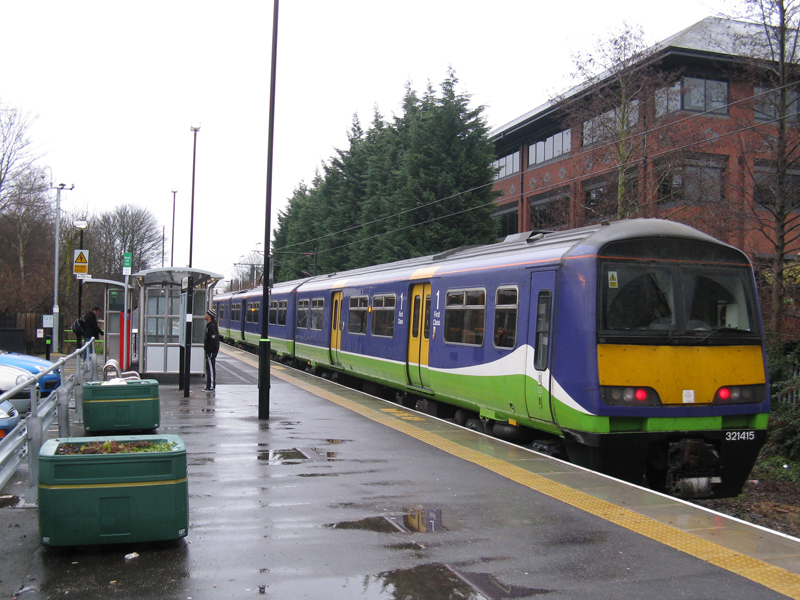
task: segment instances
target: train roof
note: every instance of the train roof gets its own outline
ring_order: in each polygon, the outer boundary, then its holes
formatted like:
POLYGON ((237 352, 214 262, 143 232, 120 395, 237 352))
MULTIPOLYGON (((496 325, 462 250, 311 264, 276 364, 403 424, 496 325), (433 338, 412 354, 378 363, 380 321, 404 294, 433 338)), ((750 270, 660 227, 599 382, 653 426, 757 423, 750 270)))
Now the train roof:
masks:
POLYGON ((494 268, 512 264, 530 267, 556 265, 568 257, 597 256, 607 244, 617 241, 638 239, 673 238, 702 242, 732 249, 741 255, 744 263, 748 261, 744 254, 706 234, 683 224, 659 219, 633 219, 601 223, 581 228, 562 231, 533 231, 512 235, 497 243, 457 248, 433 255, 413 258, 396 262, 279 283, 272 288, 276 293, 296 290, 311 291, 385 281, 434 278, 447 273, 494 268))

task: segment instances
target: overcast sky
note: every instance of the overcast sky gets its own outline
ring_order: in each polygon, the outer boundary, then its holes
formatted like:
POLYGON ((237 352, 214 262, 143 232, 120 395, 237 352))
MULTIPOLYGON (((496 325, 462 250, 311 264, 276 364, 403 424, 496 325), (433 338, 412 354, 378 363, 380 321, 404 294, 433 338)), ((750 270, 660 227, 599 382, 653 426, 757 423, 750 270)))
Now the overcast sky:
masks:
MULTIPOLYGON (((52 168, 55 183, 75 184, 75 190, 62 195, 62 207, 99 212, 124 203, 147 207, 166 229, 167 267, 171 242, 173 189, 177 189, 174 264, 188 265, 192 158, 192 122, 202 123, 197 142, 193 266, 229 276, 240 257, 263 247, 265 212, 272 1, 141 0, 137 2, 0 0, 3 25, 0 37, 0 102, 38 117, 30 135, 44 163, 52 168)), ((277 214, 300 181, 310 182, 320 164, 344 147, 354 113, 367 129, 376 106, 387 119, 399 112, 406 82, 421 93, 429 82, 438 87, 450 64, 475 105, 484 105, 491 129, 508 122, 570 86, 571 54, 591 47, 625 20, 640 25, 653 44, 727 7, 721 0, 672 0, 667 6, 637 1, 575 1, 509 0, 493 3, 458 0, 282 0, 280 8, 272 227, 277 214)))

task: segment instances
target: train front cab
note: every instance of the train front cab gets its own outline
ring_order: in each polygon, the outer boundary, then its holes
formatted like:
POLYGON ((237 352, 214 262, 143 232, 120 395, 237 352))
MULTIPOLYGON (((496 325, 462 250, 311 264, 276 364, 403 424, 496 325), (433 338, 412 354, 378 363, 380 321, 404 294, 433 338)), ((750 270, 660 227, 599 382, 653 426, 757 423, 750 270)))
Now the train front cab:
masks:
POLYGON ((644 472, 650 484, 683 497, 727 497, 739 494, 766 438, 769 398, 760 320, 752 268, 744 255, 731 247, 698 241, 663 238, 620 241, 605 245, 597 259, 565 261, 560 297, 576 302, 580 291, 594 284, 597 293, 594 319, 596 330, 571 327, 564 315, 581 309, 562 305, 561 332, 554 361, 573 365, 573 373, 559 373, 567 394, 583 400, 586 412, 563 410, 557 414, 571 461, 640 484, 644 472), (582 395, 580 389, 595 390, 582 395))

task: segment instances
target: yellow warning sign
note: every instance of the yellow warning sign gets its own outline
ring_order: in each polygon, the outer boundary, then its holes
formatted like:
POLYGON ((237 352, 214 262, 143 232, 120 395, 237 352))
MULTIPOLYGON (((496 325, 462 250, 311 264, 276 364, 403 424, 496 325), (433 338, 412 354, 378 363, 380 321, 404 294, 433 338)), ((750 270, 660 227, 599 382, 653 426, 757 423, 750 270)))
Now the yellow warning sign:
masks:
POLYGON ((608 274, 608 287, 614 289, 618 288, 618 279, 617 272, 615 271, 610 271, 608 274))
POLYGON ((74 249, 73 268, 73 274, 78 275, 84 275, 88 274, 88 263, 89 251, 82 249, 74 249))

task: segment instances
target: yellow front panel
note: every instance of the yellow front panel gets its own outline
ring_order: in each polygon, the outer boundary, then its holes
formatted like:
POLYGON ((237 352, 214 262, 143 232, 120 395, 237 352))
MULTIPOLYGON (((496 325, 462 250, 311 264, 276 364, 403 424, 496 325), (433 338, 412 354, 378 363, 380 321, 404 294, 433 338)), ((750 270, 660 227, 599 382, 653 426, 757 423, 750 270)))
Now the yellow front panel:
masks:
POLYGON ((599 382, 601 386, 624 386, 651 387, 657 391, 663 404, 683 404, 684 391, 693 390, 695 404, 710 404, 716 392, 721 386, 764 384, 765 378, 761 346, 713 346, 693 347, 622 345, 600 344, 598 348, 598 364, 599 382))

